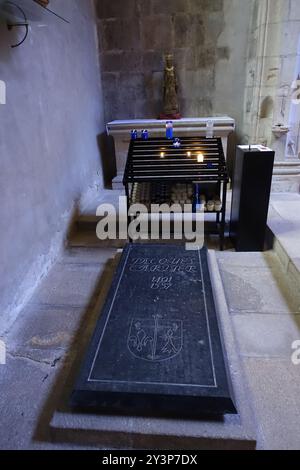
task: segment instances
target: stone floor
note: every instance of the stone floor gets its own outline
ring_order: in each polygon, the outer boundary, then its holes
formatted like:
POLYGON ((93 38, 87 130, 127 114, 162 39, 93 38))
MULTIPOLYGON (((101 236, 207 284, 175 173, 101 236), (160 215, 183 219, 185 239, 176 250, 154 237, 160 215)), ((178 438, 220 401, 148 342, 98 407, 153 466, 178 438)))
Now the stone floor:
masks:
POLYGON ((282 266, 277 255, 271 251, 263 254, 233 253, 218 253, 218 260, 225 291, 227 301, 239 347, 240 356, 245 367, 254 408, 259 431, 258 448, 263 449, 300 449, 300 437, 296 429, 300 427, 299 393, 300 389, 300 366, 294 366, 291 360, 292 350, 292 343, 300 338, 300 304, 291 291, 282 266))
POLYGON ((93 250, 85 249, 77 250, 69 249, 42 282, 35 294, 9 330, 1 335, 7 346, 7 364, 0 367, 1 392, 0 397, 0 448, 4 449, 53 448, 48 443, 51 438, 49 434, 49 424, 57 394, 61 392, 60 385, 65 379, 64 375, 68 374, 79 349, 86 344, 85 338, 90 336, 96 320, 96 315, 101 307, 101 303, 110 284, 114 270, 116 249, 105 249, 93 250))
MULTIPOLYGON (((0 337, 7 344, 7 364, 0 367, 0 449, 29 449, 80 448, 79 443, 73 445, 53 442, 49 424, 57 402, 58 395, 62 393, 65 379, 73 366, 75 358, 84 350, 111 281, 118 259, 117 248, 102 244, 91 249, 87 241, 85 246, 70 247, 44 280, 18 318, 8 331, 0 332, 0 337)), ((275 236, 274 251, 253 254, 228 252, 217 253, 218 263, 241 359, 244 365, 250 390, 249 400, 253 406, 257 427, 259 449, 300 449, 300 408, 299 404, 300 382, 300 366, 293 365, 291 359, 293 341, 300 340, 300 306, 298 277, 299 273, 300 245, 296 233, 300 234, 300 196, 282 195, 272 197, 269 225, 275 236)))

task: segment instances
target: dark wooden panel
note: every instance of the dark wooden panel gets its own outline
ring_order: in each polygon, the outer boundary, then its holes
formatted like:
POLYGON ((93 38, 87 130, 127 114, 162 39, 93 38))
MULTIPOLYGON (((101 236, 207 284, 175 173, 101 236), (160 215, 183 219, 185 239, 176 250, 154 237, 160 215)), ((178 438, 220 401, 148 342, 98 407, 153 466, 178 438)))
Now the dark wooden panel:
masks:
POLYGON ((263 251, 264 247, 271 188, 274 162, 275 153, 272 151, 261 151, 254 148, 250 151, 238 147, 236 157, 233 186, 230 235, 235 245, 237 251, 263 251))

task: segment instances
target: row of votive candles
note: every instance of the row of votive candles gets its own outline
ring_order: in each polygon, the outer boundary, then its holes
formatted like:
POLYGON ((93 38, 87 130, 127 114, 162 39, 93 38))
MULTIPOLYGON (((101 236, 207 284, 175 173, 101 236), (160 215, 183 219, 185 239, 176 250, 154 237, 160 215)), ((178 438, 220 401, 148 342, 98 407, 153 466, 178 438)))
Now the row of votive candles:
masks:
MULTIPOLYGON (((194 198, 193 184, 184 184, 178 183, 173 185, 169 185, 160 183, 155 184, 141 183, 135 183, 132 192, 132 202, 144 204, 148 209, 151 204, 170 204, 168 205, 177 204, 183 209, 186 204, 193 204, 194 198)), ((220 198, 217 196, 208 197, 204 194, 201 194, 199 200, 199 210, 210 212, 218 211, 222 211, 222 204, 220 198)))

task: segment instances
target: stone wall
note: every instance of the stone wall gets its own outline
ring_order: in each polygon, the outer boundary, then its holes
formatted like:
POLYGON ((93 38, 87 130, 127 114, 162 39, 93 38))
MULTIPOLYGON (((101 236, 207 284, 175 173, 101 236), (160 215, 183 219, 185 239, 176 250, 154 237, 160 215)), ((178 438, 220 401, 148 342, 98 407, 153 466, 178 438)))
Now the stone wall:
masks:
POLYGON ((0 105, 0 153, 1 157, 0 190, 1 206, 0 210, 1 232, 0 271, 0 329, 7 326, 23 303, 30 296, 39 280, 54 259, 63 243, 64 237, 77 203, 91 184, 102 185, 101 157, 98 148, 97 135, 104 130, 96 35, 95 14, 91 0, 51 0, 51 8, 59 11, 71 21, 69 25, 47 14, 39 21, 31 24, 27 41, 16 50, 9 47, 21 37, 22 31, 8 32, 5 24, 0 24, 0 79, 6 83, 7 100, 5 105, 0 105))
POLYGON ((163 56, 166 52, 174 53, 179 79, 179 93, 181 113, 186 117, 228 114, 235 118, 240 129, 242 125, 247 45, 248 41, 249 18, 253 0, 96 0, 102 70, 102 79, 105 102, 105 121, 128 118, 156 118, 162 110, 163 56))
POLYGON ((286 12, 287 16, 283 17, 281 28, 280 41, 279 68, 278 81, 275 100, 273 125, 280 124, 291 128, 291 132, 285 137, 280 138, 273 134, 272 137, 272 144, 275 145, 281 160, 289 160, 294 157, 298 159, 300 156, 300 108, 299 104, 295 106, 292 102, 292 84, 297 78, 300 71, 300 0, 291 0, 286 7, 286 12), (290 142, 291 146, 285 145, 290 142))

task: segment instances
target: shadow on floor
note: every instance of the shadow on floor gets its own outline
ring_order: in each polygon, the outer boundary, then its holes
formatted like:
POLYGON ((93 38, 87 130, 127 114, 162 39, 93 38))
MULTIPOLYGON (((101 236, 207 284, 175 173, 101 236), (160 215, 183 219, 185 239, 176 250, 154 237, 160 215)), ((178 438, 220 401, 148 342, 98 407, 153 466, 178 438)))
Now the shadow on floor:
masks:
POLYGON ((41 413, 33 437, 33 441, 44 442, 53 442, 53 436, 51 432, 50 423, 55 410, 64 408, 69 399, 74 384, 86 349, 89 341, 93 333, 99 314, 102 308, 108 292, 116 267, 116 260, 109 260, 106 264, 104 269, 88 305, 84 312, 79 326, 55 380, 55 384, 52 388, 41 413))

